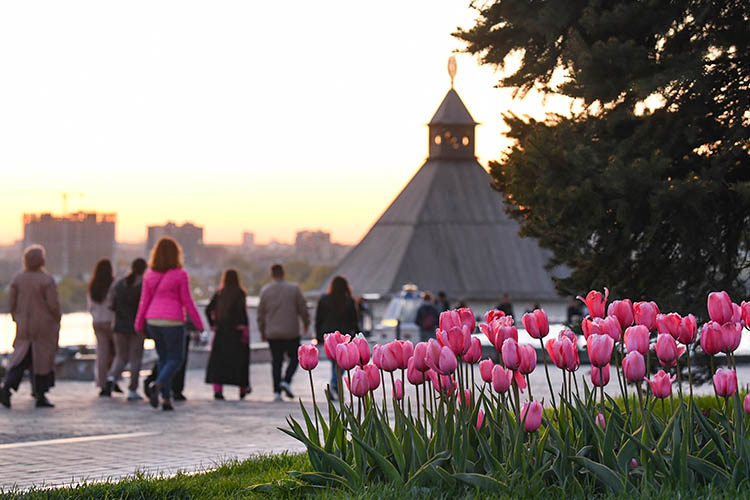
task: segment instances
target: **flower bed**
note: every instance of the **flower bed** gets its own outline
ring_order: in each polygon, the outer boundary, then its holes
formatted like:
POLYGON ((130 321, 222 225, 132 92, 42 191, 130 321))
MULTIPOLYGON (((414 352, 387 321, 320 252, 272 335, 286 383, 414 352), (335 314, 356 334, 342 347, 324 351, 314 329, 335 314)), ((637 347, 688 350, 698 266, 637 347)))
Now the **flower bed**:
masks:
MULTIPOLYGON (((582 325, 592 369, 590 380, 578 379, 579 360, 576 335, 569 329, 550 339, 547 315, 542 309, 523 315, 522 322, 529 335, 539 340, 551 398, 547 410, 531 393, 530 379, 537 366, 536 352, 532 346, 519 345, 514 319, 498 311, 489 311, 479 327, 500 354, 500 364, 481 359, 479 339, 470 335, 476 328, 473 311, 466 309, 442 312, 435 339, 413 346, 410 342, 396 341, 370 349, 364 338, 332 333, 325 336, 325 352, 339 369, 338 407, 329 399, 327 416, 314 404, 311 413, 302 405, 304 422, 288 418, 289 428, 282 430, 305 444, 313 471, 293 475, 301 483, 359 491, 369 485, 386 483, 396 487, 464 487, 495 491, 508 491, 515 484, 544 488, 557 487, 572 493, 592 492, 630 494, 640 490, 666 487, 680 491, 717 484, 741 488, 750 482, 750 395, 740 398, 733 353, 750 318, 750 303, 734 304, 725 292, 714 292, 707 297, 710 320, 701 328, 700 341, 694 315, 662 314, 653 302, 614 301, 606 307, 608 290, 604 294, 593 290, 583 299, 590 313, 582 325), (724 352, 729 367, 715 370, 713 380, 716 397, 714 409, 701 407, 693 396, 691 354, 698 346, 710 356, 724 352), (680 381, 675 399, 672 388, 683 363, 688 367, 688 390, 684 395, 680 381), (622 407, 604 393, 604 386, 617 380, 622 396, 622 407), (553 389, 548 370, 563 370, 562 385, 553 389), (648 369, 650 356, 656 356, 663 369, 652 375, 648 369), (414 398, 403 395, 406 382, 413 386, 414 398), (480 380, 475 380, 473 365, 479 363, 480 380)), ((301 346, 298 354, 301 366, 309 372, 319 364, 316 346, 301 346)))

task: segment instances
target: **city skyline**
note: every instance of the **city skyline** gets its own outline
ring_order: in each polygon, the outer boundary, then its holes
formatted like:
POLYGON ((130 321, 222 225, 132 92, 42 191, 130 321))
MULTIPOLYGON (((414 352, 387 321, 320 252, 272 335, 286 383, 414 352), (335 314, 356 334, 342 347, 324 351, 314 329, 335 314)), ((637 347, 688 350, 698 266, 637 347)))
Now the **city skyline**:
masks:
MULTIPOLYGON (((41 9, 21 3, 0 5, 0 63, 9 77, 0 81, 0 168, 4 180, 0 185, 0 243, 7 244, 22 237, 22 213, 61 213, 61 194, 68 192, 68 211, 117 212, 117 241, 132 242, 143 240, 143 227, 169 220, 193 222, 205 227, 207 243, 238 244, 245 229, 252 227, 258 241, 291 241, 299 228, 326 227, 341 243, 356 244, 419 168, 427 156, 427 122, 451 84, 446 69, 447 57, 462 46, 450 33, 472 23, 476 13, 465 4, 446 1, 383 2, 373 9, 338 1, 319 6, 297 1, 284 6, 229 1, 219 7, 198 2, 133 2, 126 8, 84 0, 62 5, 49 1, 41 9)), ((530 93, 525 100, 512 99, 512 89, 493 88, 501 75, 466 54, 459 54, 455 86, 482 125, 477 132, 477 155, 482 165, 499 158, 511 142, 505 137, 504 111, 543 118, 545 109, 565 112, 570 102, 530 93)))

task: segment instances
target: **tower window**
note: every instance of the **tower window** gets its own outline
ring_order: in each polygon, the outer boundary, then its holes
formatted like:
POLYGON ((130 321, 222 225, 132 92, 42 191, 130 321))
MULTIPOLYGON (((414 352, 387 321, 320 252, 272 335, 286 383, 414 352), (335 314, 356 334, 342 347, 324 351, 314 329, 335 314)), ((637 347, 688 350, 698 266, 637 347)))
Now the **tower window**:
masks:
POLYGON ((468 136, 463 136, 462 141, 463 146, 468 146, 470 142, 470 140, 468 136))
POLYGON ((436 135, 434 139, 435 144, 440 145, 442 143, 442 139, 440 135, 436 135))

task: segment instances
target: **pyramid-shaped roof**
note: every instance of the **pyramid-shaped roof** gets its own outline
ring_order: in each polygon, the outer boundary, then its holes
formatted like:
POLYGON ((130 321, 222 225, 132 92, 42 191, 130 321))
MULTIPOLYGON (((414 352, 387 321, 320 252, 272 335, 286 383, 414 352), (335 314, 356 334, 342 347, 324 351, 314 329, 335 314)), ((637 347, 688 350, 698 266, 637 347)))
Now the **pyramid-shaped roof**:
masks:
MULTIPOLYGON (((430 157, 418 171, 357 246, 349 252, 332 274, 347 277, 354 294, 375 293, 385 295, 396 293, 407 283, 415 283, 421 290, 444 291, 452 298, 468 300, 497 300, 506 292, 515 300, 540 301, 561 299, 554 288, 551 273, 544 268, 551 254, 540 248, 536 240, 519 236, 519 224, 506 215, 501 195, 490 188, 491 178, 473 156, 473 147, 463 157, 447 158, 442 156, 430 157)), ((475 125, 473 119, 455 91, 451 89, 430 123, 432 136, 432 125, 475 125)))
POLYGON ((451 88, 444 98, 441 104, 429 123, 429 125, 477 125, 468 110, 455 90, 451 88))

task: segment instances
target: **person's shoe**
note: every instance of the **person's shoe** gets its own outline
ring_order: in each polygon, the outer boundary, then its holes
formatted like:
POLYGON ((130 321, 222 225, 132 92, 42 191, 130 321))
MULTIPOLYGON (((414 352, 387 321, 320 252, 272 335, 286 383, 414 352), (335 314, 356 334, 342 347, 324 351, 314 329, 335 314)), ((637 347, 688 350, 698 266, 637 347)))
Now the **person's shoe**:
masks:
POLYGON ((280 384, 280 386, 281 390, 285 393, 287 397, 291 398, 295 397, 291 390, 291 388, 288 382, 284 381, 283 380, 280 384))
POLYGON ((184 394, 180 392, 181 393, 173 393, 173 399, 176 401, 186 401, 187 399, 184 395, 184 394))
POLYGON ((249 386, 245 388, 241 388, 240 391, 239 396, 241 400, 244 400, 246 396, 252 392, 252 388, 249 386))
POLYGON ((159 404, 159 398, 160 388, 159 384, 155 384, 151 387, 151 391, 149 395, 149 404, 154 408, 158 408, 159 404))
POLYGON ((11 396, 10 389, 3 387, 4 388, 0 388, 0 404, 7 408, 11 408, 11 404, 10 399, 11 396))
POLYGON ((118 393, 123 393, 123 390, 119 387, 117 383, 113 383, 112 387, 112 391, 118 393))
POLYGON ((148 380, 144 380, 143 385, 143 391, 146 397, 146 398, 150 398, 150 396, 152 389, 152 385, 148 380))
POLYGON ((222 393, 220 392, 215 392, 214 395, 214 399, 217 400, 223 400, 225 399, 222 393))
POLYGON ((162 405, 162 409, 165 411, 170 411, 174 410, 174 407, 171 400, 169 399, 167 399, 163 401, 162 405))
POLYGON ((111 381, 107 381, 101 389, 100 393, 99 394, 100 397, 111 397, 111 395, 113 387, 113 382, 111 381))
POLYGON ((273 401, 275 402, 279 402, 283 401, 280 392, 275 392, 273 401))
POLYGON ((37 398, 35 406, 38 408, 53 408, 55 405, 50 402, 46 397, 46 396, 42 395, 41 397, 37 398))
POLYGON ((139 401, 143 399, 143 397, 138 394, 135 390, 130 390, 129 393, 127 400, 130 401, 139 401))

